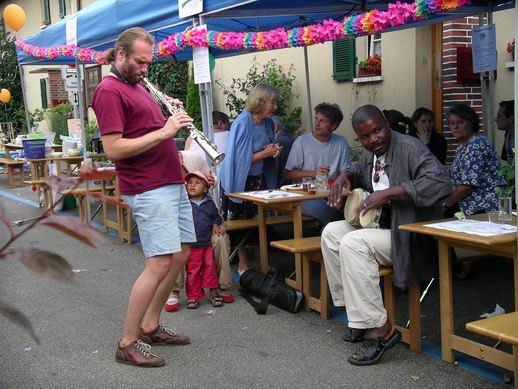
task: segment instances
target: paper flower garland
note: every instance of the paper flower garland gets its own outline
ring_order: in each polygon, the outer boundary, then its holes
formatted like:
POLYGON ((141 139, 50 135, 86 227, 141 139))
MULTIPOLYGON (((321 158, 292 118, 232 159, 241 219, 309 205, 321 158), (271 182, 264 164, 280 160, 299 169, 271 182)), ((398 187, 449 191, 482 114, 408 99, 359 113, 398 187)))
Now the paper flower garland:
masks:
MULTIPOLYGON (((181 33, 175 33, 153 46, 154 57, 168 57, 191 47, 211 47, 226 50, 266 50, 282 48, 306 46, 332 41, 348 37, 356 37, 384 31, 390 28, 402 26, 409 23, 426 19, 437 13, 460 8, 470 3, 470 0, 415 0, 414 3, 389 3, 387 11, 373 10, 356 15, 348 16, 342 21, 326 20, 322 23, 286 30, 282 28, 260 32, 225 32, 207 31, 206 29, 194 28, 181 33)), ((86 48, 81 48, 71 45, 46 48, 37 47, 26 43, 18 38, 16 42, 17 48, 34 57, 41 58, 73 57, 83 62, 96 62, 100 64, 106 64, 104 57, 105 53, 86 48)))

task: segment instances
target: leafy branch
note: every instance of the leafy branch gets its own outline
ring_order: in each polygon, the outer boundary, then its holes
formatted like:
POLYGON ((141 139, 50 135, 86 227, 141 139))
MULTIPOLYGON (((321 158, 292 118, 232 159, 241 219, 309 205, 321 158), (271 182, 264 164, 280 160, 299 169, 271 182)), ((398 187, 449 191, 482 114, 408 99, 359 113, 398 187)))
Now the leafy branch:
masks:
MULTIPOLYGON (((95 247, 95 243, 105 238, 89 225, 69 216, 59 216, 52 214, 55 208, 63 199, 63 195, 53 203, 51 207, 35 218, 24 228, 18 231, 13 228, 18 224, 13 223, 5 207, 0 203, 0 222, 6 226, 9 232, 9 239, 0 247, 0 260, 5 260, 11 257, 17 257, 23 265, 38 274, 46 274, 52 278, 64 281, 71 281, 74 276, 71 265, 60 255, 52 252, 35 248, 13 247, 16 241, 38 226, 46 226, 59 231, 73 238, 90 247, 95 247)), ((45 178, 45 183, 49 188, 58 193, 67 188, 76 189, 84 182, 88 180, 105 180, 112 179, 114 175, 113 171, 97 169, 96 165, 81 165, 78 179, 62 176, 52 176, 45 178)), ((41 343, 28 318, 16 308, 0 301, 0 313, 7 318, 27 331, 37 344, 41 343)), ((103 200, 120 205, 120 201, 114 197, 103 195, 98 197, 103 200)))

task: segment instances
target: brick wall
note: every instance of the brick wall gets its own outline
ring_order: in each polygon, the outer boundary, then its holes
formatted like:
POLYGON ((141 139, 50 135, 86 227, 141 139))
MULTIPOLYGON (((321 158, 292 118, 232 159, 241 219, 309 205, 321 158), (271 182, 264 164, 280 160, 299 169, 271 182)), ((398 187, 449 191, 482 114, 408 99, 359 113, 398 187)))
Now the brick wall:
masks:
POLYGON ((57 105, 64 102, 68 102, 68 93, 65 89, 64 81, 61 76, 61 72, 60 68, 55 70, 48 70, 50 91, 49 90, 50 95, 50 99, 49 104, 51 106, 57 105))
POLYGON ((448 162, 452 161, 458 144, 449 129, 446 114, 450 107, 458 103, 464 103, 470 105, 482 117, 482 100, 481 89, 479 80, 471 81, 461 84, 457 83, 457 47, 471 47, 471 34, 473 27, 478 26, 478 16, 459 19, 443 23, 443 30, 442 39, 443 43, 442 60, 443 86, 443 122, 444 134, 448 143, 448 162))

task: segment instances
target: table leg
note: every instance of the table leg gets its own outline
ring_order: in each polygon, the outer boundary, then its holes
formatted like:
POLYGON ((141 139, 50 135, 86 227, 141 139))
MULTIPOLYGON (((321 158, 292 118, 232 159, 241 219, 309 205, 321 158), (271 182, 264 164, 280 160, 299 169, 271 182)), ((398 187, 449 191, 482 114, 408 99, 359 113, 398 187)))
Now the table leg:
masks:
POLYGON ((258 205, 258 218, 259 240, 260 267, 261 271, 265 273, 268 268, 268 246, 266 228, 266 224, 265 211, 263 205, 258 205))
POLYGON ((454 333, 453 303, 452 282, 452 278, 450 262, 449 247, 447 243, 439 239, 439 264, 440 298, 441 335, 442 359, 453 364, 454 360, 454 354, 451 345, 451 337, 454 333))
MULTIPOLYGON (((293 221, 294 235, 294 239, 298 239, 303 237, 302 219, 302 215, 301 202, 294 204, 293 213, 293 221)), ((302 254, 295 254, 295 270, 296 274, 295 283, 295 288, 302 291, 303 285, 302 262, 302 254)))
MULTIPOLYGON (((516 253, 513 258, 514 279, 514 290, 515 298, 514 296, 515 306, 515 311, 518 311, 518 257, 516 253)), ((518 378, 515 374, 515 383, 517 383, 518 382, 518 378)))

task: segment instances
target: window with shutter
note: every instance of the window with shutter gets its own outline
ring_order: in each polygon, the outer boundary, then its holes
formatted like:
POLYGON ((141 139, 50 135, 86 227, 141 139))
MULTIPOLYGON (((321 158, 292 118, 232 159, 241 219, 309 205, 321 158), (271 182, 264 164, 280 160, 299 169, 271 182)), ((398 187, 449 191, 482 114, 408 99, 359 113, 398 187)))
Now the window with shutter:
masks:
POLYGON ((47 89, 46 79, 42 78, 44 79, 40 79, 40 83, 41 103, 43 109, 44 109, 48 108, 47 89))
POLYGON ((356 62, 355 51, 355 40, 350 38, 333 41, 333 80, 340 81, 352 80, 355 76, 355 66, 356 62))
POLYGON ((49 0, 41 0, 42 14, 42 23, 45 27, 45 25, 49 25, 51 22, 50 5, 49 0))
POLYGON ((60 18, 64 18, 65 17, 67 13, 66 12, 66 7, 65 0, 60 0, 58 1, 59 5, 59 16, 60 18))

